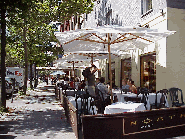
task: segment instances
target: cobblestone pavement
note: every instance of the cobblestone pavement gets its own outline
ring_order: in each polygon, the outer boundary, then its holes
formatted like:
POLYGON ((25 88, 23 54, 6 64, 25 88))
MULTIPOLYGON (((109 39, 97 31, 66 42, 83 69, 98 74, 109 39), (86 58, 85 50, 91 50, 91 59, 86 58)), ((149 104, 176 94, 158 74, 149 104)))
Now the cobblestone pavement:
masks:
POLYGON ((0 138, 4 138, 13 139, 11 138, 20 139, 48 139, 46 138, 53 139, 76 139, 75 135, 69 123, 67 123, 63 107, 60 104, 55 98, 55 94, 50 92, 45 92, 27 91, 27 96, 18 96, 18 95, 14 98, 13 103, 11 103, 11 99, 7 99, 7 107, 9 107, 9 109, 10 113, 6 113, 2 115, 0 115, 0 138))

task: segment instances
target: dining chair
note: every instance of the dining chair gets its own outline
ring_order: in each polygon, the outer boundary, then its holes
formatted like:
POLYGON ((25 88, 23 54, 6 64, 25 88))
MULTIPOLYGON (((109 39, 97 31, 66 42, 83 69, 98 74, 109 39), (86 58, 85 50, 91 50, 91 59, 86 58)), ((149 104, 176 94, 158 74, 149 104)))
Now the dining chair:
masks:
POLYGON ((168 89, 163 89, 161 90, 160 91, 160 92, 162 95, 160 99, 160 101, 159 108, 163 108, 166 107, 166 102, 168 91, 169 93, 168 89))
POLYGON ((137 87, 137 97, 140 93, 140 91, 141 87, 137 87))
POLYGON ((141 103, 144 103, 145 108, 147 109, 147 104, 148 96, 150 92, 149 89, 148 89, 145 87, 140 87, 138 94, 138 95, 141 94, 142 94, 141 103))
POLYGON ((73 92, 75 92, 75 95, 79 95, 86 94, 86 91, 84 90, 78 90, 73 92))
POLYGON ((155 95, 155 102, 150 104, 150 109, 159 109, 159 104, 161 103, 157 100, 157 96, 159 92, 160 94, 160 90, 156 92, 155 95))
POLYGON ((179 107, 183 105, 184 105, 183 98, 183 94, 181 89, 173 87, 174 88, 171 88, 167 91, 169 91, 172 103, 172 108, 174 106, 179 107), (180 93, 180 98, 179 96, 180 93))
POLYGON ((97 88, 96 89, 95 91, 97 96, 95 100, 96 100, 96 105, 98 109, 98 113, 99 113, 103 114, 105 109, 105 103, 106 105, 105 101, 102 91, 97 88))
POLYGON ((84 94, 78 94, 78 92, 76 92, 75 97, 76 107, 77 111, 76 109, 77 122, 77 126, 80 130, 82 126, 82 120, 81 116, 86 115, 95 115, 94 108, 94 97, 93 97, 90 95, 86 93, 84 94), (78 102, 79 100, 77 99, 80 99, 80 105, 81 103, 80 108, 78 102))
POLYGON ((167 89, 163 89, 158 91, 154 94, 156 94, 155 99, 155 103, 150 104, 150 109, 157 109, 166 107, 165 104, 166 104, 166 100, 168 92, 168 90, 167 89), (162 94, 160 99, 159 102, 157 97, 160 92, 162 94))

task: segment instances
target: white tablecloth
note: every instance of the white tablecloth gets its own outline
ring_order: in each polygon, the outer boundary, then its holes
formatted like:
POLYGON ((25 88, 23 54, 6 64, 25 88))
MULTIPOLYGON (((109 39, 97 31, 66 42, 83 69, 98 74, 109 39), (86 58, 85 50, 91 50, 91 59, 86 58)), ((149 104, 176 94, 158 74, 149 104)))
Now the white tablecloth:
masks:
MULTIPOLYGON (((76 108, 76 106, 75 97, 71 96, 67 96, 68 100, 72 103, 75 108, 76 108)), ((78 109, 81 109, 81 98, 78 98, 77 101, 78 105, 78 109)), ((88 98, 88 107, 90 107, 90 102, 91 98, 88 98)), ((97 114, 96 107, 97 106, 93 106, 95 114, 97 114)), ((92 109, 90 109, 91 114, 92 113, 92 109)), ((93 99, 92 98, 92 100, 93 100, 93 99)))
POLYGON ((64 85, 68 85, 69 82, 68 81, 60 80, 56 82, 56 86, 59 82, 60 85, 60 83, 64 85))
POLYGON ((125 103, 117 102, 118 103, 114 103, 105 107, 104 114, 120 113, 127 112, 141 111, 146 110, 144 106, 144 103, 135 103, 129 102, 125 103))
MULTIPOLYGON (((154 104, 156 99, 156 93, 149 93, 148 98, 150 104, 154 104)), ((161 100, 162 93, 158 93, 157 96, 157 103, 160 103, 160 98, 161 100)), ((169 106, 166 96, 165 97, 165 103, 166 101, 165 105, 166 107, 170 107, 169 106)))
MULTIPOLYGON (((124 94, 124 91, 121 95, 121 91, 119 90, 113 90, 113 93, 116 93, 118 100, 118 102, 123 102, 124 103, 125 102, 124 97, 135 97, 138 95, 133 93, 128 94, 130 93, 124 94)), ((150 110, 150 105, 155 103, 156 95, 156 93, 149 93, 147 103, 147 109, 150 110)), ((160 103, 160 100, 162 95, 163 94, 159 93, 157 95, 157 103, 160 103)), ((170 107, 169 106, 166 96, 165 99, 166 103, 165 105, 166 107, 170 107)), ((137 96, 142 98, 142 94, 140 94, 137 96)))

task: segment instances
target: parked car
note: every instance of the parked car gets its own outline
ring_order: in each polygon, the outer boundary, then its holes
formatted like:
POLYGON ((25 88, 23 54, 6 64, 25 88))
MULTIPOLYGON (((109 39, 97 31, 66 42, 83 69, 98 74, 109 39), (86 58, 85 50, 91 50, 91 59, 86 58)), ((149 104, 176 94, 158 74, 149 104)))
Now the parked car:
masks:
MULTIPOLYGON (((8 77, 5 77, 5 85, 6 91, 6 95, 10 96, 12 93, 14 88, 14 92, 18 92, 18 89, 19 87, 16 81, 15 82, 15 86, 13 89, 13 83, 12 78, 8 77)), ((1 78, 0 76, 0 80, 1 82, 1 78)))
POLYGON ((6 81, 5 85, 6 89, 6 95, 10 96, 12 94, 13 90, 12 86, 14 86, 12 84, 7 81, 6 81))

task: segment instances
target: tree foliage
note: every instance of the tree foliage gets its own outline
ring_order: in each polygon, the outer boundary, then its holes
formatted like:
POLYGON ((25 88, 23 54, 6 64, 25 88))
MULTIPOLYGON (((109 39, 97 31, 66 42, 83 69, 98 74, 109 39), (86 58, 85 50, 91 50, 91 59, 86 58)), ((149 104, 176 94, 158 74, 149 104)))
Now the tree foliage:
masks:
POLYGON ((50 42, 57 42, 56 38, 53 33, 55 31, 49 23, 52 21, 59 21, 63 22, 68 19, 75 15, 79 15, 83 13, 88 13, 92 10, 93 6, 93 2, 86 0, 65 0, 61 1, 55 0, 39 0, 30 2, 32 3, 27 10, 29 11, 25 13, 25 9, 16 8, 12 11, 8 11, 8 35, 7 42, 8 40, 6 63, 9 65, 22 65, 24 59, 23 42, 23 36, 24 18, 26 18, 26 30, 27 28, 26 37, 27 41, 29 62, 34 63, 41 66, 47 66, 48 63, 56 59, 57 55, 63 53, 62 48, 54 47, 50 46, 50 42))

